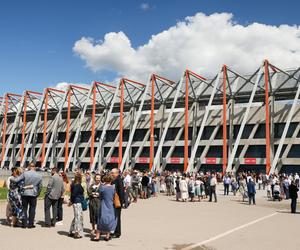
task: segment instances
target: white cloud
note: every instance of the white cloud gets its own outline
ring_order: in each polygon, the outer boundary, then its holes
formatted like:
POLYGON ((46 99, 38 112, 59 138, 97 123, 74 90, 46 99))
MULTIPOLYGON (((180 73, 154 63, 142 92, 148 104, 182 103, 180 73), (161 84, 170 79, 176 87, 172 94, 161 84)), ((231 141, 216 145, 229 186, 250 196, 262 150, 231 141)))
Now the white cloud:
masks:
POLYGON ((143 3, 140 5, 140 9, 144 11, 146 11, 150 9, 151 8, 149 3, 143 3))
POLYGON ((74 44, 73 50, 80 58, 86 62, 86 66, 96 72, 106 70, 116 72, 119 77, 124 76, 138 80, 145 81, 150 73, 156 73, 177 80, 185 69, 188 68, 205 76, 211 76, 216 74, 224 63, 242 73, 249 73, 255 70, 261 63, 263 59, 269 59, 271 63, 283 68, 287 68, 300 66, 300 27, 287 25, 273 26, 257 23, 242 25, 234 22, 232 13, 217 13, 208 16, 200 12, 194 16, 189 17, 166 30, 152 36, 147 43, 136 48, 132 47, 130 40, 123 32, 112 32, 105 35, 103 41, 97 42, 91 38, 83 37, 74 44))
POLYGON ((66 90, 68 86, 72 84, 72 85, 76 85, 81 87, 88 88, 89 90, 90 86, 91 85, 86 84, 82 84, 81 82, 80 84, 65 82, 60 82, 56 84, 57 85, 53 87, 56 89, 61 90, 66 90))

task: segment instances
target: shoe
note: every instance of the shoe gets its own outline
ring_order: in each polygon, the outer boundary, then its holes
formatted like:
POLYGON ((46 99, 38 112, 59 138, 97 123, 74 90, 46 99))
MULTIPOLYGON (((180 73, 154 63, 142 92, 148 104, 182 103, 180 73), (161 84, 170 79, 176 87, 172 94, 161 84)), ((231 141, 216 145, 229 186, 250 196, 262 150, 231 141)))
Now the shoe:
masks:
POLYGON ((111 237, 105 237, 104 240, 106 241, 110 241, 111 239, 111 237))
POLYGON ((74 237, 76 235, 74 233, 70 233, 69 232, 68 237, 74 237))
POLYGON ((100 238, 92 238, 89 240, 96 242, 100 241, 100 238))
POLYGON ((30 229, 36 228, 36 226, 35 225, 31 225, 27 227, 30 229))

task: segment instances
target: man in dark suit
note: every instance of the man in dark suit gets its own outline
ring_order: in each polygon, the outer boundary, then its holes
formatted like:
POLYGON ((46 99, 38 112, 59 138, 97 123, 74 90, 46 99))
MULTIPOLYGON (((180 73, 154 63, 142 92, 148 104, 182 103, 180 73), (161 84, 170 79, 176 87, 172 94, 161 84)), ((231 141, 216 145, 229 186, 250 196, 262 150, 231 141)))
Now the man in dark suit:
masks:
POLYGON ((121 235, 121 212, 124 201, 124 187, 123 182, 118 169, 115 168, 111 170, 111 174, 114 180, 113 183, 115 186, 116 192, 118 195, 120 200, 121 206, 120 208, 116 208, 117 224, 114 234, 115 237, 119 238, 121 235))
POLYGON ((289 187, 289 196, 291 200, 291 213, 296 213, 296 208, 298 195, 297 193, 299 190, 294 180, 293 180, 290 186, 289 187))

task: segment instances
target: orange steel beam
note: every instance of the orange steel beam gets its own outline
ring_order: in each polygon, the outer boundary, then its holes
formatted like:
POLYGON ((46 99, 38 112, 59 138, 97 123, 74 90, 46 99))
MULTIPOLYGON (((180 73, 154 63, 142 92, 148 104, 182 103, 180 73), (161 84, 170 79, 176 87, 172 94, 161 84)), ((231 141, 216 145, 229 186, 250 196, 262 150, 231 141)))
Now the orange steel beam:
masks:
POLYGON ((5 145, 6 141, 6 133, 7 121, 8 105, 8 94, 6 94, 5 97, 5 108, 4 115, 3 119, 4 119, 3 123, 2 134, 2 146, 1 159, 1 163, 3 162, 4 158, 6 143, 5 145))
POLYGON ((269 174, 270 170, 270 125, 269 106, 269 71, 268 66, 269 68, 269 63, 266 59, 264 62, 264 71, 265 89, 265 109, 266 123, 265 127, 266 133, 266 173, 269 174))
POLYGON ((96 86, 97 85, 103 86, 116 89, 116 87, 111 85, 99 82, 95 82, 96 86))
POLYGON ((175 82, 164 77, 154 74, 155 78, 157 79, 157 78, 168 82, 171 83, 175 83, 175 82))
POLYGON ((226 171, 227 161, 227 109, 226 92, 227 74, 227 67, 225 64, 223 67, 223 173, 224 175, 226 171))
POLYGON ((124 102, 124 78, 122 78, 120 84, 121 89, 120 106, 120 121, 119 134, 120 132, 119 141, 119 151, 118 158, 119 162, 118 163, 118 167, 120 167, 122 162, 122 153, 123 135, 123 120, 124 102))
POLYGON ((126 82, 128 82, 139 85, 140 86, 145 87, 145 84, 140 83, 126 78, 123 78, 124 84, 126 80, 126 82))
POLYGON ((190 70, 187 70, 189 74, 190 74, 202 80, 207 80, 207 79, 200 75, 190 70))
POLYGON ((43 94, 39 92, 31 91, 27 90, 26 92, 29 94, 41 95, 43 94))
POLYGON ((151 171, 153 167, 154 153, 154 104, 155 86, 155 75, 152 75, 151 80, 151 106, 150 123, 150 153, 149 166, 149 170, 151 171))
POLYGON ((89 90, 89 89, 81 86, 75 85, 68 85, 72 88, 75 88, 83 90, 89 90))
POLYGON ((69 154, 69 139, 70 125, 70 121, 71 105, 71 88, 68 89, 67 98, 68 105, 67 110, 67 124, 66 131, 65 148, 65 163, 64 161, 65 169, 63 170, 67 171, 66 170, 69 154))
POLYGON ((187 69, 185 73, 186 78, 185 91, 185 115, 184 132, 184 172, 186 172, 188 165, 188 130, 189 126, 188 122, 189 118, 188 113, 189 109, 188 105, 189 101, 189 72, 187 69))
POLYGON ((90 169, 92 165, 94 160, 94 148, 95 130, 95 122, 96 104, 96 84, 94 81, 93 87, 93 91, 92 108, 92 118, 91 135, 91 141, 90 158, 90 169))
POLYGON ((22 97, 22 95, 11 93, 7 93, 7 96, 22 97))
POLYGON ((46 148, 46 144, 47 128, 47 121, 48 105, 48 100, 49 88, 47 88, 46 91, 45 95, 44 108, 44 115, 43 132, 43 136, 42 151, 41 164, 43 164, 45 158, 46 148))
POLYGON ((23 161, 24 153, 25 135, 26 129, 26 125, 27 119, 26 121, 27 116, 26 118, 27 112, 27 101, 28 93, 26 90, 25 94, 23 108, 23 119, 22 134, 21 151, 21 155, 20 162, 22 162, 23 161))
POLYGON ((65 93, 65 91, 60 90, 53 88, 47 88, 48 91, 52 91, 61 93, 65 93))

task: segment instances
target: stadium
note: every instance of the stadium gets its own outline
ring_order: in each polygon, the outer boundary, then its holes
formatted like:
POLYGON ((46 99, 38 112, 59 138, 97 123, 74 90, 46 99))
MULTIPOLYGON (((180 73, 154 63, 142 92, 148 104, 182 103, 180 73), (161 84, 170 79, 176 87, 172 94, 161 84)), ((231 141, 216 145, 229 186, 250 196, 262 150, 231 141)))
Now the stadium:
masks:
POLYGON ((288 172, 300 171, 300 106, 298 102, 300 88, 299 86, 300 68, 284 70, 266 60, 251 75, 240 74, 225 64, 214 77, 208 79, 203 76, 188 69, 183 72, 180 81, 175 81, 153 74, 145 84, 125 78, 120 79, 119 85, 96 82, 92 82, 90 86, 70 85, 64 90, 46 88, 43 93, 25 91, 22 95, 7 93, 1 98, 0 116, 1 136, 1 168, 8 169, 14 166, 23 166, 33 161, 38 167, 47 168, 54 166, 71 171, 78 167, 94 170, 119 166, 121 170, 132 168, 156 171, 166 170, 197 171, 214 170, 226 172, 236 172, 242 170, 252 170, 270 173, 283 171, 288 172))

